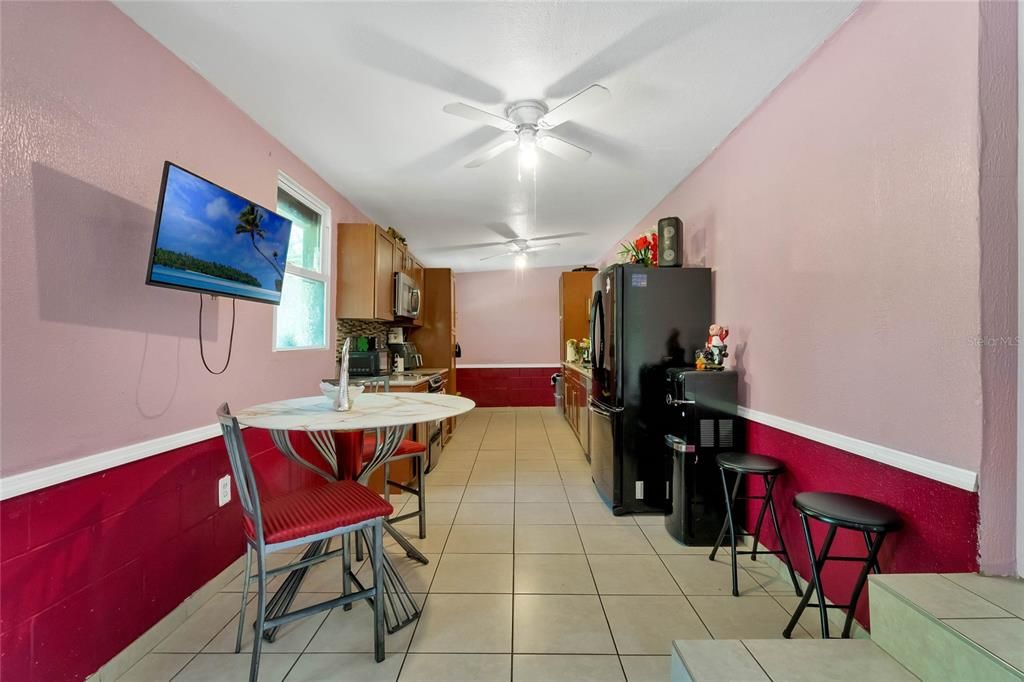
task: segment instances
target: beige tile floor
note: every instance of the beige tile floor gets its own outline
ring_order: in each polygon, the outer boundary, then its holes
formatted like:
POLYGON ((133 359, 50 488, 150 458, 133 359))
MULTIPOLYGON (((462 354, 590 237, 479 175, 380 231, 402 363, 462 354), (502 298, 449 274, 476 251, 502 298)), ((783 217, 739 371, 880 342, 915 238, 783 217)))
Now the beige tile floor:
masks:
MULTIPOLYGON (((385 663, 373 663, 370 609, 366 604, 317 615, 282 628, 276 642, 264 647, 261 680, 435 680, 439 681, 500 680, 612 680, 633 682, 667 680, 672 639, 780 637, 795 601, 790 592, 780 590, 762 565, 740 570, 741 598, 731 597, 727 551, 710 563, 707 549, 682 547, 666 533, 660 517, 614 517, 589 481, 587 461, 566 422, 550 408, 477 409, 462 420, 437 469, 428 476, 428 538, 415 538, 415 521, 399 524, 430 559, 428 566, 409 561, 392 541, 387 544, 412 591, 425 603, 420 621, 388 637, 385 663)), ((248 670, 248 654, 231 655, 241 582, 237 579, 155 648, 123 680, 244 680, 248 670)), ((310 572, 299 599, 310 602, 331 597, 340 580, 340 562, 326 562, 310 572)), ((392 497, 396 507, 414 502, 392 497)), ((798 627, 795 637, 812 636, 798 627)), ((251 651, 251 632, 243 646, 251 651)))

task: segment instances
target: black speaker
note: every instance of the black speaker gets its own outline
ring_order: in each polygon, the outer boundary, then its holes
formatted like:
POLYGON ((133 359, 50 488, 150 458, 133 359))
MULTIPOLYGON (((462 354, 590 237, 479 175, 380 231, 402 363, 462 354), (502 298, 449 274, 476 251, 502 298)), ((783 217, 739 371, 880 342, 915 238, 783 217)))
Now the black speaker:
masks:
POLYGON ((677 217, 669 217, 658 220, 658 267, 681 267, 682 257, 680 247, 683 225, 681 220, 677 217))

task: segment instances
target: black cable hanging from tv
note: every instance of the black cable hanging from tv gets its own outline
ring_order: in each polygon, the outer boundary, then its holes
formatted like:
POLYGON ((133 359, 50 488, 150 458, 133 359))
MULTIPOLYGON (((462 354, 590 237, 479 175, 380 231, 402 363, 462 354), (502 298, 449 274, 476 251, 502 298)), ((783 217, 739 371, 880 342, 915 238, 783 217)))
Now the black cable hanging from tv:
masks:
POLYGON ((199 343, 201 359, 205 368, 210 374, 217 375, 223 374, 227 369, 230 363, 233 346, 233 337, 235 329, 236 311, 236 299, 232 297, 232 319, 229 340, 229 347, 226 361, 223 367, 218 371, 211 369, 205 357, 203 341, 203 294, 200 294, 199 323, 199 343))

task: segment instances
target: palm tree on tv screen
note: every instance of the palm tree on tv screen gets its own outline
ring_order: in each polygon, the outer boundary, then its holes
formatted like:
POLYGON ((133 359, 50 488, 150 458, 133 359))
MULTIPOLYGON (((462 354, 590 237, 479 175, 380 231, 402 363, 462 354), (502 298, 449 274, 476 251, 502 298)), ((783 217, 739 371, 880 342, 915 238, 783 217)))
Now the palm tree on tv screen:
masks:
MULTIPOLYGON (((273 267, 280 277, 276 284, 279 291, 283 280, 283 272, 274 260, 264 253, 256 242, 257 238, 263 239, 267 236, 265 231, 262 227, 263 215, 259 209, 250 202, 239 214, 235 230, 236 234, 249 234, 253 248, 273 267)), ((278 253, 274 251, 272 256, 277 257, 278 253)))

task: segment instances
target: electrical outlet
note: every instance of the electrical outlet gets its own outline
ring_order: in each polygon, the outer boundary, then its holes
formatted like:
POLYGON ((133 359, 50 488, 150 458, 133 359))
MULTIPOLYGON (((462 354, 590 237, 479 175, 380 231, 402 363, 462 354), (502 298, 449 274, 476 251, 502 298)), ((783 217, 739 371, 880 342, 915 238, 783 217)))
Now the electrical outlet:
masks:
POLYGON ((218 486, 219 506, 223 506, 230 502, 231 498, 231 477, 228 475, 218 480, 218 486))

